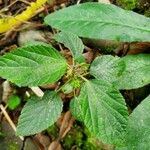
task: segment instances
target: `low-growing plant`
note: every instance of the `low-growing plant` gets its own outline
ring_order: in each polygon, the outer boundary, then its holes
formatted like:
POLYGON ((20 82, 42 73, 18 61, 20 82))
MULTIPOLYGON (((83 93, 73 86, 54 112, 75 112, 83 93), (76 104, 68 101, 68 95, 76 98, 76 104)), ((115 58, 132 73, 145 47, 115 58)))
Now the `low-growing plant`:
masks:
POLYGON ((68 63, 64 56, 57 50, 49 44, 41 43, 33 43, 17 49, 1 57, 0 58, 0 76, 19 86, 39 86, 53 83, 60 81, 59 87, 53 91, 46 91, 43 97, 38 97, 34 96, 29 99, 22 110, 17 129, 17 135, 26 136, 38 133, 46 129, 55 123, 60 116, 63 109, 63 101, 62 101, 59 93, 73 93, 74 96, 70 102, 70 110, 73 116, 78 120, 82 122, 95 137, 105 143, 112 144, 122 149, 130 149, 134 150, 141 149, 148 149, 150 146, 150 130, 149 126, 150 120, 149 115, 150 97, 148 97, 137 107, 133 113, 129 116, 125 101, 119 90, 126 89, 133 89, 141 87, 150 83, 150 54, 146 54, 128 55, 121 58, 117 56, 105 55, 97 56, 91 64, 88 64, 83 56, 84 45, 78 36, 82 37, 99 39, 116 40, 123 42, 150 41, 150 19, 132 12, 126 11, 115 6, 95 3, 88 3, 75 6, 69 7, 49 15, 45 18, 45 22, 53 27, 54 27, 63 31, 53 36, 57 42, 61 43, 71 51, 72 55, 72 62, 68 63))

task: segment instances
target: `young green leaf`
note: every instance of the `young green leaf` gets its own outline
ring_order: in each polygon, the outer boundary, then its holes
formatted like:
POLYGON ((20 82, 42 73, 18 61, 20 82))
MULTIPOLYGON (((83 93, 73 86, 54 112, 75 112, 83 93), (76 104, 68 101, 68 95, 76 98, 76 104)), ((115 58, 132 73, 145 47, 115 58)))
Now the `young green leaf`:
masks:
POLYGON ((61 78, 62 76, 65 72, 67 67, 67 63, 63 57, 52 47, 45 44, 35 44, 37 45, 24 46, 26 47, 19 48, 12 52, 0 57, 0 76, 7 79, 12 82, 20 86, 36 86, 49 83, 53 83, 61 78))
POLYGON ((115 89, 112 85, 102 80, 92 80, 86 82, 81 89, 81 91, 79 97, 73 101, 71 108, 72 114, 81 121, 85 122, 84 123, 91 132, 94 135, 102 141, 106 143, 119 145, 122 144, 123 140, 123 136, 126 128, 128 115, 124 100, 119 91, 115 89), (77 114, 80 113, 80 115, 77 114))
POLYGON ((81 37, 96 39, 102 39, 120 41, 124 42, 145 41, 150 41, 150 18, 148 18, 130 11, 124 10, 114 5, 110 5, 99 3, 86 3, 78 5, 77 5, 62 9, 63 10, 57 11, 49 15, 45 18, 45 23, 63 31, 68 31, 73 33, 81 37))
POLYGON ((50 126, 57 120, 60 115, 62 111, 62 107, 63 105, 61 99, 57 93, 55 92, 46 92, 43 97, 44 98, 34 97, 33 97, 30 99, 28 101, 25 105, 21 113, 21 116, 20 116, 18 125, 17 130, 17 135, 20 135, 25 136, 34 134, 46 129, 50 126))
POLYGON ((114 57, 110 55, 103 55, 105 56, 100 56, 95 59, 92 63, 90 69, 91 76, 92 75, 97 79, 101 79, 109 82, 112 83, 118 79, 121 75, 125 68, 125 65, 123 61, 118 57, 114 57))
POLYGON ((78 38, 78 36, 72 33, 66 32, 61 32, 59 33, 54 36, 55 40, 59 42, 64 44, 67 48, 69 48, 72 53, 73 56, 76 61, 83 62, 84 59, 82 55, 84 48, 84 46, 80 38, 78 38))
POLYGON ((128 55, 122 58, 122 59, 125 63, 126 67, 124 71, 118 80, 113 84, 115 84, 117 88, 122 89, 133 89, 141 87, 150 83, 150 54, 139 54, 135 55, 128 55))
POLYGON ((69 82, 70 83, 66 83, 66 84, 62 86, 62 91, 66 94, 68 94, 72 92, 73 91, 73 87, 71 83, 69 82))
POLYGON ((150 147, 150 114, 150 97, 149 95, 146 99, 141 102, 142 103, 138 105, 130 116, 129 119, 127 134, 126 138, 127 142, 127 149, 138 150, 148 150, 150 147))

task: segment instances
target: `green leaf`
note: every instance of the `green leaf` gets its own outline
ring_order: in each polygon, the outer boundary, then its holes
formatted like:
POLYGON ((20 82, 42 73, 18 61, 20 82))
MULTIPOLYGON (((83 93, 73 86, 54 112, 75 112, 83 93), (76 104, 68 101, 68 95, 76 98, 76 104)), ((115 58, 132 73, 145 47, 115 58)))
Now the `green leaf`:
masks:
POLYGON ((55 12, 49 15, 45 18, 45 23, 63 31, 68 31, 73 33, 81 37, 87 38, 98 39, 115 40, 124 42, 145 41, 150 41, 150 18, 146 17, 130 11, 124 10, 114 5, 110 5, 99 3, 85 3, 83 4, 77 5, 66 8, 63 9, 55 12))
POLYGON ((97 79, 101 79, 109 82, 112 83, 118 79, 122 74, 123 70, 124 72, 125 66, 125 65, 123 61, 118 57, 114 57, 110 55, 103 55, 98 57, 93 61, 91 65, 90 70, 91 75, 92 75, 97 79))
POLYGON ((68 94, 72 92, 73 91, 73 87, 71 83, 70 82, 65 84, 62 86, 62 91, 66 94, 68 94))
POLYGON ((150 147, 150 97, 149 95, 146 99, 141 102, 142 103, 138 105, 130 116, 129 118, 129 122, 128 127, 126 141, 127 139, 127 147, 128 149, 137 150, 148 150, 150 147))
POLYGON ((71 100, 70 105, 70 109, 72 114, 77 120, 82 121, 83 121, 82 117, 83 113, 82 115, 82 109, 80 103, 80 99, 77 97, 75 97, 71 100))
POLYGON ((43 97, 43 98, 36 97, 32 97, 32 98, 28 100, 23 109, 20 116, 18 125, 17 130, 17 135, 25 136, 34 134, 46 129, 54 123, 56 122, 62 111, 62 107, 63 105, 61 99, 57 93, 55 92, 46 92, 43 97))
POLYGON ((52 47, 47 45, 48 44, 35 44, 37 45, 24 46, 26 47, 19 48, 12 52, 0 57, 0 77, 2 77, 20 86, 36 86, 45 84, 49 83, 53 83, 61 78, 64 73, 65 73, 67 66, 67 64, 65 60, 59 53, 59 52, 52 47))
POLYGON ((135 55, 128 55, 122 58, 122 59, 125 63, 126 67, 124 71, 118 80, 113 84, 115 84, 117 88, 122 89, 133 89, 141 87, 150 83, 150 54, 139 54, 135 55))
POLYGON ((86 82, 81 89, 81 91, 79 97, 75 99, 74 100, 71 105, 71 110, 73 115, 81 121, 83 121, 86 126, 89 130, 94 135, 99 139, 105 143, 120 145, 124 142, 123 136, 126 128, 128 115, 124 100, 122 96, 119 92, 119 91, 115 89, 112 85, 102 80, 92 80, 86 82))
POLYGON ((67 48, 69 48, 72 53, 73 56, 75 60, 81 62, 79 61, 84 62, 81 60, 85 60, 84 59, 82 55, 84 48, 84 46, 80 38, 78 38, 78 36, 74 34, 67 32, 61 32, 59 33, 54 36, 55 40, 59 42, 64 44, 67 48))
POLYGON ((20 98, 16 95, 14 95, 10 97, 7 104, 9 109, 14 110, 15 109, 19 106, 21 102, 20 98))

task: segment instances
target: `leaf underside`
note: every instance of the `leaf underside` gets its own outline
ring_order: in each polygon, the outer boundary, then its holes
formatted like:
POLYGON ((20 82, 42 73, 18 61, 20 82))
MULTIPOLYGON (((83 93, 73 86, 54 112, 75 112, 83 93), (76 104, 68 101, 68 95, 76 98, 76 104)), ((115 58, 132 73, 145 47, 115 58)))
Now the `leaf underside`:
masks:
POLYGON ((43 98, 36 97, 32 97, 32 98, 28 100, 23 109, 19 118, 19 120, 17 128, 17 135, 26 136, 35 134, 42 131, 46 129, 54 123, 56 122, 62 111, 62 107, 63 105, 61 99, 57 93, 53 92, 46 92, 43 97, 43 98))
POLYGON ((124 135, 127 123, 127 119, 128 115, 124 100, 119 91, 115 89, 109 84, 108 83, 101 80, 89 80, 91 81, 87 81, 81 89, 81 91, 79 97, 75 98, 71 104, 71 109, 72 113, 78 120, 83 121, 87 128, 99 139, 105 143, 120 145, 123 143, 123 135, 124 135), (78 109, 74 108, 78 106, 78 109))
POLYGON ((125 42, 146 41, 150 41, 150 18, 146 17, 130 11, 124 10, 114 5, 110 5, 99 3, 85 3, 83 4, 77 5, 66 8, 63 9, 55 12, 49 15, 45 18, 45 23, 55 28, 59 29, 63 31, 68 31, 73 33, 81 37, 87 38, 98 39, 112 40, 125 42))
POLYGON ((31 45, 16 49, 16 50, 1 57, 0 58, 0 76, 20 86, 36 86, 45 84, 49 83, 53 83, 61 78, 64 73, 65 73, 67 66, 67 64, 65 60, 54 48, 47 45, 41 44, 34 44, 36 45, 31 45))

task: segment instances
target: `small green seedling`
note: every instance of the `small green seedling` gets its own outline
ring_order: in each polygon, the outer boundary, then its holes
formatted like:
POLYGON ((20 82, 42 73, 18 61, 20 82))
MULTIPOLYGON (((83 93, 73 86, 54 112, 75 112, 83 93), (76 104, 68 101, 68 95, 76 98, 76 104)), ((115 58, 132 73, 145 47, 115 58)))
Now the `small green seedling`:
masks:
POLYGON ((16 95, 14 95, 10 97, 8 101, 7 105, 10 110, 14 110, 15 109, 19 106, 21 102, 20 98, 16 95))

